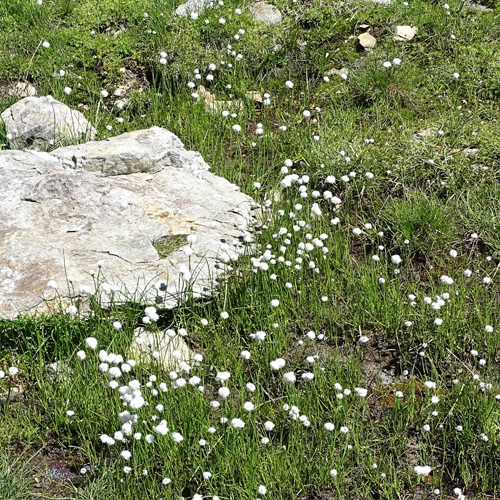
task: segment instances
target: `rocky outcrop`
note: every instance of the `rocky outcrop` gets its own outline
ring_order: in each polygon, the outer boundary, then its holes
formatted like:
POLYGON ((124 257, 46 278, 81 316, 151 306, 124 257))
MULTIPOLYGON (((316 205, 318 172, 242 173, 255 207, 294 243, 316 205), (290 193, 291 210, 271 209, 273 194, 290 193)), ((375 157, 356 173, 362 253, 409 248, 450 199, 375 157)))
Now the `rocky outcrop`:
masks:
POLYGON ((224 271, 224 263, 237 258, 244 248, 242 239, 248 232, 253 213, 254 202, 234 185, 212 173, 199 153, 185 150, 181 141, 167 130, 154 127, 101 141, 61 148, 49 153, 27 150, 0 151, 0 183, 2 194, 0 201, 0 316, 14 318, 22 312, 51 310, 60 298, 67 305, 74 302, 82 311, 86 310, 89 295, 94 294, 104 305, 132 300, 161 307, 175 307, 188 287, 197 296, 208 294, 214 278, 224 271))

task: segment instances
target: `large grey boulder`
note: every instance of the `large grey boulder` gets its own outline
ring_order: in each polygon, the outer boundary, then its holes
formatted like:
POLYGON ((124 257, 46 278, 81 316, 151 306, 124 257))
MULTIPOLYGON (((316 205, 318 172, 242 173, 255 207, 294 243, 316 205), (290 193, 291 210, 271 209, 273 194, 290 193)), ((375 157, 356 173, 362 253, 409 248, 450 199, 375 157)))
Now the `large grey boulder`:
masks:
POLYGON ((17 149, 27 148, 44 149, 62 144, 74 143, 81 140, 91 140, 95 138, 97 132, 79 111, 74 110, 50 96, 37 97, 31 96, 23 99, 8 108, 0 115, 5 124, 7 135, 12 146, 17 149))
POLYGON ((225 270, 225 263, 238 258, 244 247, 241 238, 247 236, 255 205, 252 199, 226 180, 211 173, 199 153, 186 151, 178 137, 163 129, 154 128, 128 133, 108 140, 61 148, 49 153, 27 150, 0 151, 0 317, 13 318, 26 311, 51 311, 59 300, 68 305, 74 302, 83 313, 87 310, 89 295, 94 295, 104 306, 131 300, 160 307, 175 307, 188 287, 199 297, 209 293, 213 279, 225 270), (161 254, 153 243, 160 240, 172 243, 170 255, 161 254), (188 243, 186 235, 196 235, 196 241, 188 243))
POLYGON ((280 11, 273 5, 263 1, 259 1, 254 3, 249 7, 249 11, 253 19, 262 23, 268 26, 281 24, 282 20, 282 15, 280 11))

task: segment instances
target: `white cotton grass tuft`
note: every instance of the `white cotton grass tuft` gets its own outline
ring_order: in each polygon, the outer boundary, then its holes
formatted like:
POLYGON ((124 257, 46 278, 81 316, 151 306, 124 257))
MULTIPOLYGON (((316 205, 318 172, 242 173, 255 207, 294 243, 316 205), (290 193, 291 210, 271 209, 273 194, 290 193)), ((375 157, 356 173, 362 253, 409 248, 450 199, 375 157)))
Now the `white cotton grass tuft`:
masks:
POLYGON ((94 350, 97 348, 98 342, 96 338, 92 337, 88 337, 85 341, 85 343, 86 347, 92 350, 94 350))
POLYGON ((426 477, 431 473, 432 469, 430 466, 426 465, 424 466, 415 466, 414 469, 415 474, 419 475, 417 476, 422 476, 426 477))

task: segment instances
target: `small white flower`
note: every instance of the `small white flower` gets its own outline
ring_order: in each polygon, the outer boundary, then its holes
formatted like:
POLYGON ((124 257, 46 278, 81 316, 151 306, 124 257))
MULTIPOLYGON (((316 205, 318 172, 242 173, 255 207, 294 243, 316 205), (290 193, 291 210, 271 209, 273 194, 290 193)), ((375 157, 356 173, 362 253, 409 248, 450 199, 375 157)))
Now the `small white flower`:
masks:
POLYGON ((245 424, 241 419, 237 418, 233 418, 231 421, 231 426, 236 429, 240 429, 244 427, 245 425, 245 424))
POLYGON ((270 421, 266 421, 264 424, 264 427, 266 431, 271 431, 275 428, 275 424, 274 423, 270 421))
POLYGON ((86 355, 85 351, 81 350, 76 353, 76 357, 81 361, 85 360, 86 356, 86 355))
POLYGON ((230 377, 231 376, 230 373, 226 371, 221 371, 223 372, 217 372, 217 374, 215 378, 216 381, 219 382, 223 383, 227 381, 230 377))
POLYGON ((431 470, 432 470, 430 466, 415 466, 414 469, 414 471, 417 475, 426 477, 427 476, 430 474, 431 470))
POLYGON ((129 460, 131 457, 131 452, 127 450, 123 450, 120 454, 121 457, 125 460, 129 460))
POLYGON ((387 61, 383 63, 383 66, 386 68, 390 68, 392 65, 392 63, 388 61, 387 61))
POLYGON ((171 436, 173 441, 176 443, 180 443, 184 439, 182 435, 180 433, 176 432, 173 432, 171 436))
POLYGON ((266 495, 267 491, 267 489, 264 485, 260 485, 257 490, 259 495, 266 495))
POLYGON ((226 399, 230 394, 230 389, 226 387, 221 387, 220 389, 219 387, 218 393, 221 398, 226 399))
POLYGON ((69 87, 65 87, 64 89, 64 93, 68 95, 72 92, 72 89, 69 87))
POLYGON ((396 254, 391 256, 391 262, 396 265, 399 265, 402 261, 401 257, 398 255, 396 254))
POLYGON ((453 75, 454 78, 457 79, 460 77, 459 73, 457 72, 456 71, 453 75))
POLYGON ((48 48, 50 47, 50 43, 48 41, 44 41, 42 44, 42 45, 44 48, 48 48))
POLYGON ((97 347, 98 343, 96 338, 92 337, 88 337, 85 341, 86 346, 90 349, 94 351, 97 347))
POLYGON ((445 284, 450 285, 454 282, 452 278, 446 275, 442 275, 440 278, 441 282, 445 284))
POLYGON ((278 305, 280 304, 278 299, 274 299, 272 300, 271 301, 271 306, 276 308, 276 307, 280 306, 278 305))
POLYGON ((284 367, 286 363, 284 359, 282 358, 277 358, 277 359, 270 362, 270 365, 271 369, 276 371, 279 370, 284 367))
POLYGON ((354 390, 358 396, 362 398, 366 397, 367 393, 368 392, 366 388, 355 388, 354 390))
POLYGON ((296 379, 295 373, 293 372, 288 372, 284 374, 283 377, 284 382, 289 383, 295 383, 296 379))

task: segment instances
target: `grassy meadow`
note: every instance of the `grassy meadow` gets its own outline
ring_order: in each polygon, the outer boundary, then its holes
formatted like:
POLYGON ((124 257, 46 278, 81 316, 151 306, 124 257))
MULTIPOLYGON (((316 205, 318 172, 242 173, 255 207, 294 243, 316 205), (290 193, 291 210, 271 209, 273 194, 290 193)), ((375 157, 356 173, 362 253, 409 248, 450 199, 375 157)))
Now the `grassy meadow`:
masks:
MULTIPOLYGON (((214 172, 239 186, 262 206, 247 251, 215 285, 212 298, 201 302, 188 296, 175 310, 156 310, 153 304, 117 304, 105 310, 94 304, 90 315, 82 318, 76 307, 51 315, 0 321, 0 499, 150 500, 500 499, 500 493, 500 197, 500 2, 483 0, 486 12, 461 1, 394 0, 388 4, 349 0, 275 0, 284 17, 281 25, 267 26, 251 18, 248 0, 228 0, 188 18, 173 16, 179 0, 0 0, 0 113, 19 99, 8 92, 15 81, 34 84, 39 95, 50 95, 83 113, 98 131, 98 139, 159 125, 178 135, 187 149, 199 150, 214 172), (196 356, 192 363, 165 370, 155 359, 136 364, 129 351, 136 327, 147 323, 152 330, 182 336, 196 356), (419 28, 412 41, 393 41, 397 25, 419 28), (358 44, 358 36, 369 31, 377 43, 369 52, 358 44), (206 104, 213 99, 222 102, 211 109, 206 104), (58 362, 59 377, 48 366, 58 362)), ((0 124, 0 149, 10 148, 6 131, 0 124)))

